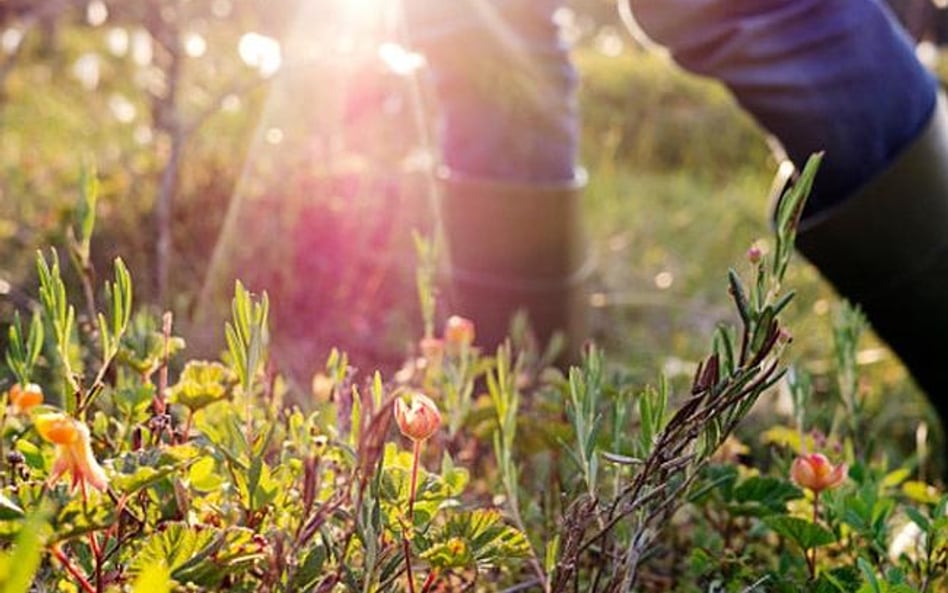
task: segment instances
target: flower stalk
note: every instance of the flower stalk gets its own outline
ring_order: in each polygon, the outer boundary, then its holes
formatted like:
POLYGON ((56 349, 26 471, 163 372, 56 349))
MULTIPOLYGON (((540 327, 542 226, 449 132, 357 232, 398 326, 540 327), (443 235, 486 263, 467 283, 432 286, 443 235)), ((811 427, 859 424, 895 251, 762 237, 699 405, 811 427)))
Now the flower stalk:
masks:
POLYGON ((403 548, 406 566, 406 576, 409 593, 415 593, 414 580, 411 559, 411 538, 408 533, 414 531, 414 505, 417 487, 417 481, 422 445, 428 439, 437 431, 441 422, 441 416, 436 404, 427 396, 417 393, 412 393, 407 404, 404 398, 396 398, 394 405, 394 415, 399 428, 403 435, 409 438, 413 444, 413 454, 407 513, 407 525, 403 534, 403 548))

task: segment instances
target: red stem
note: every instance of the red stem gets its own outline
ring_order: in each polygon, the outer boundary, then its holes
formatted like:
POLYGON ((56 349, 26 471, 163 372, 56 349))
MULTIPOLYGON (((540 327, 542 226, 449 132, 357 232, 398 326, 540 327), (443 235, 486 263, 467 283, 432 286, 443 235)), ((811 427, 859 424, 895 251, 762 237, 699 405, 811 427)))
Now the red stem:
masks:
POLYGON ((96 591, 100 593, 103 589, 102 568, 102 553, 94 532, 90 532, 88 536, 92 552, 95 565, 95 571, 96 591))
POLYGON ((69 574, 74 577, 85 593, 96 593, 96 589, 91 584, 86 577, 71 561, 63 552, 59 547, 55 546, 50 549, 54 556, 64 567, 69 574))
MULTIPOLYGON (((418 467, 419 465, 422 442, 421 440, 413 440, 413 458, 408 507, 408 524, 407 529, 413 532, 414 528, 413 519, 413 509, 417 484, 418 467)), ((415 593, 413 574, 411 562, 411 544, 409 539, 406 534, 403 534, 403 545, 406 567, 406 575, 409 593, 415 593)))
POLYGON ((411 562, 411 545, 409 539, 403 535, 403 548, 406 566, 406 576, 409 593, 415 593, 412 565, 411 562))
MULTIPOLYGON (((808 555, 806 554, 811 581, 816 579, 816 570, 817 548, 813 547, 808 555)), ((819 505, 820 491, 814 491, 813 514, 813 523, 818 526, 819 512, 819 505)))
POLYGON ((428 593, 435 583, 438 575, 438 571, 436 569, 432 569, 429 573, 425 581, 422 586, 421 593, 428 593))
POLYGON ((193 409, 189 409, 182 437, 184 443, 188 443, 192 425, 194 413, 193 409))
POLYGON ((422 443, 420 440, 413 440, 413 458, 409 497, 408 514, 409 522, 413 525, 413 509, 415 498, 419 463, 422 443))

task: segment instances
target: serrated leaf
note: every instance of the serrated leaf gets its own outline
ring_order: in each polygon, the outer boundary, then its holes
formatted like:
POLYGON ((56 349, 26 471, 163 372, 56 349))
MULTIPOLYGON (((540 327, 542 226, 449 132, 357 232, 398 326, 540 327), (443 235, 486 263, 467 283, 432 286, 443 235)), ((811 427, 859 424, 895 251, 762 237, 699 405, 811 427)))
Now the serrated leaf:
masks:
POLYGON ((786 501, 803 498, 803 492, 791 483, 778 478, 766 476, 754 476, 738 484, 734 491, 734 500, 741 503, 755 502, 770 508, 784 508, 786 501))
POLYGON ((228 573, 233 574, 249 568, 262 556, 249 552, 252 532, 246 529, 234 528, 221 530, 209 529, 197 529, 180 522, 166 523, 164 530, 147 538, 135 562, 134 569, 140 571, 153 564, 164 563, 168 568, 173 579, 182 584, 192 583, 200 587, 215 588, 228 573))
POLYGON ((821 526, 806 520, 789 516, 777 515, 764 518, 764 522, 777 533, 795 542, 803 549, 809 549, 834 543, 836 539, 834 534, 821 526))
POLYGON ((169 569, 164 563, 155 563, 147 566, 140 572, 133 585, 133 593, 170 593, 173 583, 169 569))
POLYGON ((169 401, 182 405, 195 412, 213 403, 226 398, 229 394, 232 380, 227 368, 220 363, 204 361, 188 361, 178 381, 169 391, 169 401))
POLYGON ((500 513, 494 510, 479 509, 474 511, 461 513, 450 518, 436 540, 421 556, 433 566, 441 569, 477 566, 483 568, 495 565, 506 559, 526 557, 530 552, 530 545, 523 533, 503 522, 500 513))
POLYGON ((131 495, 160 481, 174 472, 177 467, 161 467, 157 468, 148 466, 143 466, 137 468, 132 474, 115 474, 112 479, 112 484, 115 489, 127 495, 131 495))

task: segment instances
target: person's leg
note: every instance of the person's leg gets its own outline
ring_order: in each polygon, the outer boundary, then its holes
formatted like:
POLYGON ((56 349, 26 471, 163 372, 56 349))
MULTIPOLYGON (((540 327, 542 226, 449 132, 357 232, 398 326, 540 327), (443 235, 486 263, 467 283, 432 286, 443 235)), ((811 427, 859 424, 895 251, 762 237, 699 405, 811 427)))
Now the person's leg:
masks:
POLYGON ((944 419, 948 421, 948 367, 942 359, 944 336, 948 335, 948 116, 933 79, 917 60, 910 42, 882 4, 874 0, 788 0, 764 2, 745 0, 629 0, 642 30, 669 48, 675 59, 687 69, 723 80, 746 109, 782 142, 789 156, 799 168, 812 152, 826 150, 823 167, 817 176, 814 194, 804 213, 797 246, 845 296, 862 307, 879 335, 891 345, 944 419))
POLYGON ((427 57, 439 105, 438 137, 442 163, 442 215, 451 264, 452 311, 475 319, 480 344, 490 347, 505 337, 511 315, 523 308, 540 337, 546 340, 555 329, 566 330, 576 347, 585 334, 585 248, 582 236, 579 191, 583 183, 577 167, 578 152, 577 77, 552 16, 561 0, 408 0, 406 4, 411 40, 427 57))
POLYGON ((439 140, 444 165, 452 171, 472 177, 519 182, 540 182, 569 181, 573 179, 578 157, 578 121, 576 99, 577 75, 568 55, 568 49, 560 40, 552 15, 563 0, 405 0, 410 39, 426 56, 439 100, 439 140))

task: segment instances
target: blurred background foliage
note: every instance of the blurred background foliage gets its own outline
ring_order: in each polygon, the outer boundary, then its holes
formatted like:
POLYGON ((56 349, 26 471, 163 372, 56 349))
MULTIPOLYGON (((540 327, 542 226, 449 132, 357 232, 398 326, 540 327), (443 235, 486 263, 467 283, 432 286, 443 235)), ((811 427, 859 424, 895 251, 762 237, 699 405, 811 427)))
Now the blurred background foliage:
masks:
MULTIPOLYGON (((192 355, 221 348, 220 324, 235 277, 271 293, 277 362, 301 380, 321 366, 330 347, 339 346, 362 368, 394 368, 408 352, 421 324, 415 299, 410 229, 432 232, 433 103, 422 60, 403 45, 404 26, 395 12, 366 10, 369 0, 0 0, 0 320, 34 302, 33 251, 48 244, 63 244, 82 163, 94 163, 103 182, 94 252, 99 269, 120 253, 137 278, 138 299, 175 312, 192 355)), ((768 198, 776 166, 764 137, 718 84, 683 74, 665 58, 640 49, 626 31, 611 0, 573 0, 557 14, 582 74, 583 159, 591 178, 587 199, 592 248, 599 260, 595 304, 597 335, 613 358, 650 381, 658 368, 677 381, 690 374, 715 325, 728 313, 724 269, 760 237, 768 236, 768 198)), ((929 414, 898 364, 886 350, 869 339, 862 352, 879 426, 912 448, 914 419, 929 414)), ((833 299, 811 269, 801 263, 788 283, 800 293, 790 313, 799 355, 826 386, 833 299)), ((916 34, 938 40, 941 16, 928 3, 922 19, 915 12, 918 2, 896 6, 904 17, 924 24, 916 34)))

